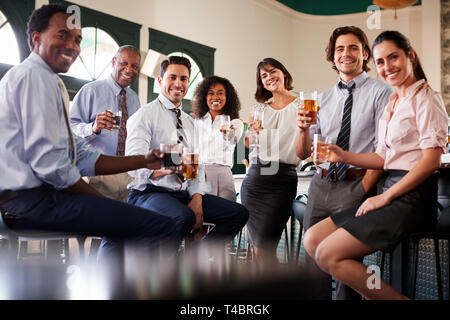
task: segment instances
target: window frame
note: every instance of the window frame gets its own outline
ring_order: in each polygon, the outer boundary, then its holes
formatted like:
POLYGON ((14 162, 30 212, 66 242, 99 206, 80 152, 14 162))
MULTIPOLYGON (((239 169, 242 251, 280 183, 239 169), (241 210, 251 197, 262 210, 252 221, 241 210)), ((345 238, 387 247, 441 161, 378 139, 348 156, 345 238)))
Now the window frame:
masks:
MULTIPOLYGON (((214 56, 216 49, 211 47, 169 34, 155 29, 149 28, 149 48, 165 55, 168 55, 174 52, 180 52, 185 53, 191 57, 197 64, 203 76, 206 77, 210 76, 214 74, 214 56)), ((153 90, 155 79, 148 77, 148 91, 147 98, 149 102, 157 98, 157 94, 153 93, 153 90)), ((191 113, 192 109, 190 100, 183 99, 183 112, 191 113)))
MULTIPOLYGON (((87 27, 92 27, 101 29, 110 35, 119 45, 119 47, 125 45, 132 45, 139 49, 140 49, 140 32, 142 25, 98 11, 71 2, 59 0, 50 0, 50 3, 60 3, 68 6, 71 5, 77 5, 81 11, 81 24, 82 28, 87 27)), ((92 81, 85 80, 63 75, 61 75, 69 93, 70 98, 72 99, 83 85, 92 81)), ((130 86, 137 94, 139 85, 138 84, 139 78, 130 86)))
MULTIPOLYGON (((35 7, 35 0, 25 0, 21 1, 0 1, 0 9, 6 17, 12 28, 15 35, 16 39, 19 49, 20 60, 21 62, 30 55, 30 50, 28 46, 26 29, 27 31, 27 21, 29 17, 33 11, 35 7)), ((5 75, 7 71, 14 66, 0 62, 0 79, 5 75)))

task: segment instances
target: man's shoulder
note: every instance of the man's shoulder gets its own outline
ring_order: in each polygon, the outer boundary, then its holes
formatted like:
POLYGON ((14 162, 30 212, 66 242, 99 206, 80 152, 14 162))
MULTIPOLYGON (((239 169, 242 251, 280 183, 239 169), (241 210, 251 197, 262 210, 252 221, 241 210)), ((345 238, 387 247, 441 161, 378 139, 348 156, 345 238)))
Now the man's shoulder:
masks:
POLYGON ((103 87, 108 85, 107 80, 105 79, 101 79, 93 81, 87 83, 81 87, 80 91, 90 90, 94 90, 100 87, 103 87))
POLYGON ((363 89, 374 90, 374 91, 379 93, 388 92, 390 93, 394 91, 394 89, 389 85, 377 79, 370 77, 368 77, 362 87, 363 89))

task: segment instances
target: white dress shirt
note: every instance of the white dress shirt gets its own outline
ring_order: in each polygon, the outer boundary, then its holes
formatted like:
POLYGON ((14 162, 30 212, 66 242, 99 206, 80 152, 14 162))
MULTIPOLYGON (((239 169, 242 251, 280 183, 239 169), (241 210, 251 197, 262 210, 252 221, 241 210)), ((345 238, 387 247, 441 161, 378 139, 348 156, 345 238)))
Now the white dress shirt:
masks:
MULTIPOLYGON (((175 105, 162 94, 160 94, 157 99, 142 107, 128 119, 127 126, 126 155, 143 155, 153 149, 160 149, 160 143, 173 144, 177 144, 176 114, 168 109, 176 109, 175 105)), ((144 192, 148 184, 166 188, 172 191, 180 191, 187 190, 191 196, 196 193, 203 194, 209 192, 209 185, 205 180, 205 176, 203 166, 199 164, 198 175, 197 179, 191 180, 186 180, 182 185, 175 174, 167 175, 156 178, 149 178, 154 171, 146 168, 128 172, 134 179, 128 186, 129 189, 136 189, 144 192)), ((181 118, 185 134, 186 142, 189 144, 195 140, 194 131, 194 119, 183 111, 181 111, 181 118)))
POLYGON ((200 137, 199 141, 200 159, 200 163, 207 165, 217 164, 227 166, 231 168, 233 165, 233 155, 235 146, 241 137, 244 129, 244 123, 239 119, 233 119, 230 123, 235 129, 235 139, 232 139, 228 148, 225 148, 226 142, 220 130, 220 125, 219 118, 215 118, 214 123, 209 112, 207 112, 202 118, 197 121, 200 127, 200 137))

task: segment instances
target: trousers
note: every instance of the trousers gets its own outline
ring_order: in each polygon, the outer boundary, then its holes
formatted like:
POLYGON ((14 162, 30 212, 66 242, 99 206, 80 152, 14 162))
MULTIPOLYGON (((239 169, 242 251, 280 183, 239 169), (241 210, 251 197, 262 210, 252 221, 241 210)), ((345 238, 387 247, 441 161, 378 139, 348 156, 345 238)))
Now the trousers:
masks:
MULTIPOLYGON (((174 234, 179 244, 191 231, 195 223, 195 213, 187 206, 191 199, 187 191, 170 191, 162 187, 149 185, 144 191, 134 190, 131 191, 128 199, 128 203, 153 211, 170 218, 175 222, 175 230, 174 234)), ((202 196, 203 221, 216 225, 205 235, 205 240, 231 241, 236 234, 241 230, 246 223, 248 218, 248 212, 246 208, 240 204, 212 195, 206 194, 202 196)))
POLYGON ((57 190, 46 184, 36 188, 19 191, 14 198, 2 204, 2 211, 7 213, 8 218, 6 223, 12 230, 31 231, 45 231, 70 232, 92 236, 102 237, 106 245, 101 247, 99 251, 99 259, 115 258, 120 253, 125 243, 150 253, 161 246, 174 247, 174 237, 175 225, 173 220, 157 213, 127 204, 116 200, 92 195, 73 194, 57 190))

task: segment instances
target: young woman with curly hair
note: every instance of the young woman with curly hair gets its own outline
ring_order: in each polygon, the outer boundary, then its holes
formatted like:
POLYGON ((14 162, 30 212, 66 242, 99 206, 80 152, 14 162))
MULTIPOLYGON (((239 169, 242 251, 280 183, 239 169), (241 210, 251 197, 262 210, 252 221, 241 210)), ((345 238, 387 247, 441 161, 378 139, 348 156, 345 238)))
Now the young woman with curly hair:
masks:
POLYGON ((240 103, 238 95, 235 89, 229 80, 216 76, 211 76, 206 78, 200 83, 195 91, 193 105, 194 118, 198 120, 201 132, 200 141, 200 162, 205 165, 206 181, 211 184, 211 194, 233 201, 236 201, 236 193, 231 168, 233 165, 233 154, 235 145, 239 140, 243 132, 244 127, 243 123, 239 118, 240 103), (224 115, 228 115, 231 121, 229 130, 226 134, 221 132, 221 123, 220 118, 224 115))

